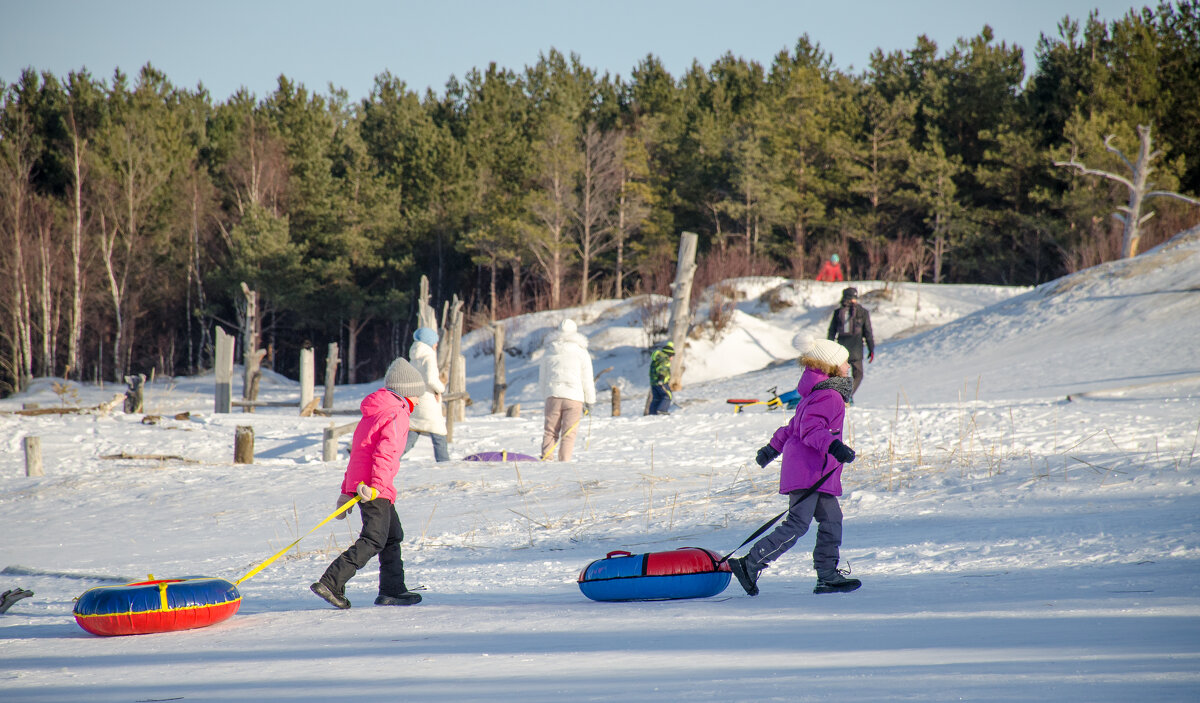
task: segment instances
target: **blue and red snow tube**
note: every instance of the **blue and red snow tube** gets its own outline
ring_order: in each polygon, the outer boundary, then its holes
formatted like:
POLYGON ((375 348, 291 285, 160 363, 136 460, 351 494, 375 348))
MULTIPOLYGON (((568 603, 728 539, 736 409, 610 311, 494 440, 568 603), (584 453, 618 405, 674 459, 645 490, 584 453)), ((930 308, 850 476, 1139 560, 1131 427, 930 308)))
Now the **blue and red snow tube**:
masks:
POLYGON ((234 583, 218 578, 194 577, 181 579, 163 579, 90 589, 77 599, 74 612, 77 623, 88 632, 104 636, 156 633, 204 627, 231 617, 239 609, 241 597, 234 583))
POLYGON ((699 598, 714 596, 722 592, 730 582, 731 574, 728 563, 720 560, 720 556, 709 550, 697 547, 687 547, 672 551, 649 553, 634 555, 627 551, 610 551, 605 558, 590 563, 580 574, 578 580, 580 589, 585 596, 595 601, 631 601, 699 598))

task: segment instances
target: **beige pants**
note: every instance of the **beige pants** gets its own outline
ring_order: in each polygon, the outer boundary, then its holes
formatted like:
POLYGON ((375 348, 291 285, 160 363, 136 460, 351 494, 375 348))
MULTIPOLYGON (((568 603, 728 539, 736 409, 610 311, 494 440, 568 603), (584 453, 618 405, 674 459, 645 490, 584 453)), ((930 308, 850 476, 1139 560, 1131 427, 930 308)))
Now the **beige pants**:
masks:
POLYGON ((558 440, 558 460, 568 461, 572 455, 578 425, 583 415, 583 402, 551 396, 545 400, 545 419, 541 459, 546 460, 552 458, 547 455, 552 453, 556 440, 558 440))

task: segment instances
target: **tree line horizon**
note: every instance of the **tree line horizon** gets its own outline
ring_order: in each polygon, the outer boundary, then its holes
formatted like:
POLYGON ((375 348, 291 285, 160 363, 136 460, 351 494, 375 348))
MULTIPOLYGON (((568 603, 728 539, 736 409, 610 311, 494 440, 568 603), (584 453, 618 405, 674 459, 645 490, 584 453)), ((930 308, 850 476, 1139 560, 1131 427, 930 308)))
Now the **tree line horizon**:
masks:
MULTIPOLYGON (((420 95, 388 72, 378 74, 369 97, 352 101, 343 89, 315 93, 281 74, 276 91, 260 99, 244 89, 218 103, 202 88, 180 89, 152 64, 102 80, 82 69, 61 77, 29 68, 0 92, 0 396, 19 391, 37 376, 116 381, 131 373, 192 374, 211 366, 213 326, 240 327, 241 282, 257 292, 268 366, 294 375, 300 348, 337 340, 348 353, 341 381, 378 376, 410 343, 418 279, 428 275, 436 309, 454 293, 465 300, 473 327, 522 313, 646 293, 667 294, 680 232, 697 232, 701 242, 695 293, 725 278, 748 275, 812 277, 825 257, 839 253, 849 279, 1032 285, 1120 256, 1120 225, 1111 216, 1125 198, 1115 183, 1053 166, 1071 157, 1110 171, 1122 166, 1106 144, 1133 149, 1139 126, 1151 128, 1159 151, 1151 178, 1158 188, 1200 195, 1200 0, 1137 8, 1111 22, 1066 17, 1035 47, 1036 68, 1026 76, 1024 48, 996 41, 989 26, 943 50, 922 34, 908 50, 872 53, 867 69, 850 75, 806 34, 767 65, 728 55, 674 77, 650 54, 623 77, 600 73, 553 48, 520 72, 490 64, 420 95)), ((1144 249, 1200 221, 1200 208, 1162 201, 1144 229, 1144 249)))

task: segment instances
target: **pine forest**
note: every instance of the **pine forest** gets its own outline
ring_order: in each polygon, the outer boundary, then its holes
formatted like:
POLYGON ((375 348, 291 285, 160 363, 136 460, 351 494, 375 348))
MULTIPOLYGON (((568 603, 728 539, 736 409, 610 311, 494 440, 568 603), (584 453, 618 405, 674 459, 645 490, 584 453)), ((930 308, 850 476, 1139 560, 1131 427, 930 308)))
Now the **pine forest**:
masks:
POLYGON ((681 231, 700 235, 695 291, 734 275, 809 277, 834 253, 852 279, 1036 285, 1090 265, 1147 250, 1200 218, 1200 0, 1133 9, 1121 19, 1065 18, 1031 49, 997 42, 989 28, 942 47, 921 35, 907 51, 873 53, 867 69, 851 75, 806 34, 766 65, 729 55, 674 76, 651 54, 623 75, 598 74, 577 55, 547 49, 534 66, 480 66, 421 96, 388 72, 377 75, 368 97, 351 96, 332 85, 323 93, 281 75, 271 95, 239 93, 220 100, 202 87, 180 87, 152 65, 101 77, 81 69, 60 77, 31 68, 0 83, 0 396, 18 391, 37 376, 120 382, 127 373, 190 374, 211 367, 214 327, 238 328, 244 284, 257 292, 267 366, 294 376, 300 347, 335 341, 353 351, 341 369, 343 383, 374 379, 406 348, 414 325, 418 281, 427 276, 436 307, 455 294, 465 301, 469 328, 524 312, 580 305, 598 299, 668 292, 681 231), (1130 192, 1119 179, 1145 157, 1154 191, 1178 197, 1152 199, 1136 217, 1141 239, 1122 239, 1130 192))

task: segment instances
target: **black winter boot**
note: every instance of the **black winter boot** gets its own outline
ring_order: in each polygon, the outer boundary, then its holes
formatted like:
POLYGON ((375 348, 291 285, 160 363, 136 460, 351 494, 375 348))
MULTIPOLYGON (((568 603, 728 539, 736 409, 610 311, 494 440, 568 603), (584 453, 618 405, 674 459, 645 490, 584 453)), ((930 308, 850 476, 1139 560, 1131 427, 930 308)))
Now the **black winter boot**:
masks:
POLYGON ((850 573, 849 570, 836 570, 818 575, 817 583, 813 592, 817 594, 829 593, 850 592, 858 589, 862 584, 860 580, 845 578, 850 573))
POLYGON ((342 594, 336 593, 323 583, 319 581, 311 584, 310 589, 314 593, 335 607, 341 609, 349 609, 351 605, 350 601, 342 594))
POLYGON ((728 560, 729 565, 732 572, 749 596, 754 596, 758 594, 759 590, 756 584, 761 568, 748 562, 748 557, 732 558, 728 560))

